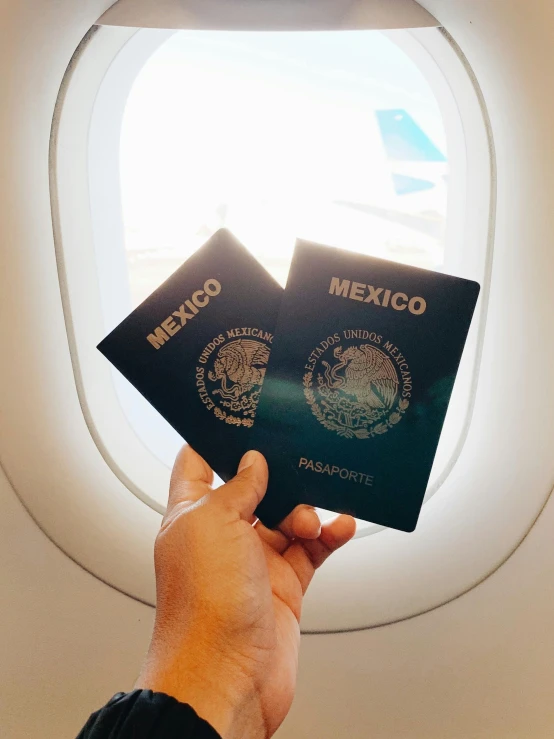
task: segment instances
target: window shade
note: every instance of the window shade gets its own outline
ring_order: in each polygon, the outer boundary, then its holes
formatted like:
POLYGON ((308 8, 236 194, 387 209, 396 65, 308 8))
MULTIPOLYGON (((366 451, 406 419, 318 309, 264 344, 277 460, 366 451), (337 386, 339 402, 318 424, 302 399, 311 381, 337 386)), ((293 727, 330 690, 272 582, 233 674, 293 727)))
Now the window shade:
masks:
POLYGON ((99 19, 98 24, 104 25, 146 28, 230 30, 284 30, 391 29, 433 27, 441 24, 415 0, 119 0, 99 19))

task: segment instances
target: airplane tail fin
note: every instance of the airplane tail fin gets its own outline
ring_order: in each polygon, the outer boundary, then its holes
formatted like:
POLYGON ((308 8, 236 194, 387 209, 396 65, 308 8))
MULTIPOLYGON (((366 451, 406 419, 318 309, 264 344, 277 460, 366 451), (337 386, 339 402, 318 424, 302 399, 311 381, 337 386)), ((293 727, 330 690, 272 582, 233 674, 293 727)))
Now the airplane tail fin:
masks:
POLYGON ((393 109, 391 110, 377 110, 376 114, 383 142, 389 161, 406 162, 447 162, 446 158, 408 113, 402 109, 393 109))

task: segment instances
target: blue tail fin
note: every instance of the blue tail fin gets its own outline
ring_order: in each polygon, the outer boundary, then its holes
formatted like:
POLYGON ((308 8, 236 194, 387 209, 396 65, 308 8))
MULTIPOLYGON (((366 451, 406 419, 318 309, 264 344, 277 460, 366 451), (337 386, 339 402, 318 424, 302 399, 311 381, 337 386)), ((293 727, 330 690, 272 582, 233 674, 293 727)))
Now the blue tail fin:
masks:
POLYGON ((392 161, 413 162, 447 162, 446 158, 408 113, 402 109, 394 109, 392 110, 380 110, 376 111, 377 118, 388 159, 392 161))
POLYGON ((430 181, 393 173, 392 175, 393 185, 397 195, 406 195, 429 190, 435 189, 435 182, 430 181))

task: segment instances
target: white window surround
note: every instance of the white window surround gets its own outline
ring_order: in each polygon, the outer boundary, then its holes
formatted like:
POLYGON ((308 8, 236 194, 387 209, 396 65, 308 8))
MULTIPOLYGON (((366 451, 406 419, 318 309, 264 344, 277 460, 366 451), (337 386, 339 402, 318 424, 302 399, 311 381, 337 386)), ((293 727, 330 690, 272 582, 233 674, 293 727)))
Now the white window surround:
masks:
MULTIPOLYGON (((170 472, 138 441, 119 404, 110 375, 111 371, 94 346, 107 331, 99 308, 101 299, 114 299, 120 287, 124 256, 122 248, 120 214, 115 224, 119 191, 114 121, 121 120, 126 94, 142 61, 171 33, 143 34, 127 28, 106 27, 93 29, 75 59, 60 96, 52 143, 52 179, 58 255, 73 358, 83 412, 91 433, 105 460, 123 483, 153 509, 162 512, 170 472), (100 167, 113 166, 112 178, 101 177, 102 187, 95 183, 94 160, 88 184, 89 151, 104 157, 100 167), (89 277, 97 272, 98 246, 110 252, 110 262, 99 283, 89 277), (90 217, 95 208, 103 209, 109 203, 107 219, 90 217), (118 290, 110 289, 110 271, 118 290)), ((454 494, 449 475, 462 449, 471 419, 486 312, 490 263, 492 172, 490 142, 479 99, 471 79, 447 38, 438 31, 413 31, 409 40, 403 39, 403 49, 418 61, 440 98, 447 131, 465 140, 467 147, 448 146, 454 157, 451 166, 459 165, 469 176, 458 178, 450 192, 450 199, 462 205, 448 221, 450 244, 464 240, 463 263, 455 261, 463 250, 449 247, 446 269, 480 281, 484 289, 464 360, 469 365, 462 369, 450 415, 457 427, 450 435, 452 442, 428 496, 442 486, 440 508, 447 517, 445 502, 454 494), (455 162, 456 151, 464 161, 455 162), (456 90, 456 98, 451 94, 448 85, 456 90)), ((369 616, 333 613, 333 609, 314 610, 312 619, 306 615, 308 630, 329 630, 353 627, 352 618, 367 626, 369 616)), ((364 541, 357 541, 336 559, 340 562, 355 555, 358 587, 363 587, 366 556, 358 550, 364 541)), ((374 527, 363 533, 381 532, 374 545, 387 549, 398 533, 374 527)), ((425 504, 418 530, 422 531, 430 506, 425 504)), ((399 547, 393 554, 393 561, 404 547, 399 547)))
POLYGON ((119 0, 99 19, 98 24, 145 28, 200 28, 206 30, 311 30, 371 28, 378 29, 435 27, 439 25, 436 19, 415 0, 316 0, 207 0, 119 0))

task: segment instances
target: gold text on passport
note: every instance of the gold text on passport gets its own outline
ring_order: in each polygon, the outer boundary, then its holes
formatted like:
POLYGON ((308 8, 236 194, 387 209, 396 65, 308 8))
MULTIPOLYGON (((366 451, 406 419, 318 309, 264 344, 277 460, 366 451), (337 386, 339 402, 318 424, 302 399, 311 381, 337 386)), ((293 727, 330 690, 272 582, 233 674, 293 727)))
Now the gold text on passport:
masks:
POLYGON ((393 292, 392 290, 353 281, 332 277, 329 289, 329 294, 340 296, 354 300, 386 308, 390 307, 397 311, 403 311, 407 309, 412 314, 417 316, 422 314, 426 311, 427 304, 424 298, 418 296, 410 298, 408 295, 402 292, 393 292))
POLYGON ((299 461, 298 468, 308 470, 316 473, 325 474, 332 477, 336 475, 341 479, 359 484, 363 484, 370 487, 373 485, 374 477, 368 474, 354 471, 334 465, 329 464, 301 457, 299 461))
MULTIPOLYGON (((411 398, 412 392, 412 379, 409 367, 406 358, 398 348, 389 341, 383 341, 383 337, 375 332, 362 329, 346 329, 341 332, 344 340, 350 341, 354 339, 362 339, 384 348, 397 365, 400 372, 402 383, 402 398, 407 399, 411 398)), ((310 353, 305 368, 308 372, 313 373, 319 358, 330 348, 341 343, 341 336, 337 333, 334 334, 321 341, 317 347, 310 353)), ((342 346, 339 351, 342 352, 342 346)))
POLYGON ((190 299, 185 300, 183 304, 166 319, 151 333, 146 338, 149 343, 157 350, 162 346, 184 326, 198 314, 201 309, 208 305, 210 299, 220 294, 222 287, 218 280, 212 278, 205 281, 202 291, 198 290, 193 293, 190 299))

